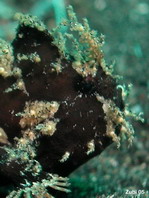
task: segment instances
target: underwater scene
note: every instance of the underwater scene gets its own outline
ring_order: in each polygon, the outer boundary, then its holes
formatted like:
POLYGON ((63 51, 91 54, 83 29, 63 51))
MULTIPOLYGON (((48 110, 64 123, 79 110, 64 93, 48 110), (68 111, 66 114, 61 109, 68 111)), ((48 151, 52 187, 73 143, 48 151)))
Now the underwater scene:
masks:
POLYGON ((149 198, 149 65, 148 49, 149 39, 149 0, 123 0, 119 1, 101 0, 0 0, 0 198, 149 198))

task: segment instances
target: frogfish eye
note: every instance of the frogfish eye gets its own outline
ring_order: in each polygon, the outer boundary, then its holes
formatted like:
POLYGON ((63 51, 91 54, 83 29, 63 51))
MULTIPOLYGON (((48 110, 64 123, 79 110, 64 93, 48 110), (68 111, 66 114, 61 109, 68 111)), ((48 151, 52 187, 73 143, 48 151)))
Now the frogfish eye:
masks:
POLYGON ((79 76, 76 77, 74 81, 74 86, 76 91, 78 91, 84 94, 90 94, 94 93, 96 89, 95 86, 94 80, 92 76, 83 77, 79 75, 79 76))

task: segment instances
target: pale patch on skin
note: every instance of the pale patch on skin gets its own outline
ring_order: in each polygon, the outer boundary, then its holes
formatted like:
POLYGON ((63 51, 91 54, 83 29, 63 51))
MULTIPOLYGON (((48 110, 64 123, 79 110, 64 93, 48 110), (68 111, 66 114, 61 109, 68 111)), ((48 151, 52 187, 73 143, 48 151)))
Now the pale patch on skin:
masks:
POLYGON ((31 141, 32 142, 33 141, 42 135, 52 136, 56 130, 56 126, 59 121, 59 119, 58 118, 54 118, 54 114, 58 111, 60 105, 58 102, 54 101, 48 102, 39 101, 35 101, 33 102, 29 101, 25 103, 24 111, 21 113, 17 113, 16 116, 20 116, 21 118, 19 123, 22 129, 23 138, 22 141, 18 141, 22 144, 27 143, 31 141), (26 128, 25 130, 23 129, 26 128))
POLYGON ((13 70, 13 76, 19 79, 23 78, 22 77, 22 70, 20 68, 16 67, 14 67, 13 70))
POLYGON ((86 77, 90 75, 93 77, 95 77, 97 72, 97 63, 93 60, 91 61, 90 61, 86 63, 84 63, 84 64, 79 61, 73 62, 72 67, 80 74, 84 77, 86 77))
POLYGON ((4 130, 0 127, 0 143, 6 144, 10 144, 8 140, 8 137, 4 130))
MULTIPOLYGON (((22 73, 21 69, 13 66, 14 58, 13 54, 13 50, 11 46, 7 42, 0 39, 0 76, 3 76, 1 77, 6 78, 12 76, 16 78, 16 83, 12 84, 10 87, 5 90, 5 93, 7 93, 17 89, 22 90, 25 94, 29 95, 27 91, 26 92, 25 84, 22 78, 22 73)), ((38 61, 38 57, 34 56, 35 60, 38 61)))
POLYGON ((68 160, 69 156, 70 156, 70 152, 66 151, 65 153, 59 161, 62 163, 63 163, 68 160))
POLYGON ((103 103, 103 108, 105 115, 105 119, 107 122, 106 129, 107 127, 106 132, 107 136, 112 138, 113 141, 117 143, 117 147, 120 147, 120 140, 121 138, 115 133, 115 129, 114 122, 117 126, 119 125, 121 126, 120 131, 120 133, 128 136, 128 141, 131 145, 132 144, 134 131, 133 127, 125 120, 125 111, 123 112, 122 113, 118 107, 116 107, 115 103, 111 100, 107 100, 102 96, 97 95, 96 97, 99 102, 103 103))
POLYGON ((17 54, 17 58, 18 62, 22 61, 23 60, 31 60, 29 61, 37 63, 41 62, 41 58, 40 57, 37 53, 36 51, 35 53, 27 54, 28 55, 22 54, 17 54))
POLYGON ((8 93, 14 90, 20 90, 24 92, 25 94, 29 96, 29 94, 26 89, 25 84, 23 80, 23 78, 22 80, 21 78, 17 80, 16 83, 15 83, 10 87, 5 90, 5 93, 8 93))
POLYGON ((40 131, 41 134, 44 135, 52 136, 56 130, 56 125, 59 120, 57 119, 56 119, 53 121, 49 120, 51 121, 45 121, 45 123, 37 125, 35 129, 40 131))
POLYGON ((22 128, 27 127, 25 126, 33 127, 43 121, 49 118, 52 118, 56 112, 57 112, 59 107, 59 103, 55 102, 56 101, 51 102, 36 101, 32 102, 26 102, 25 108, 23 113, 19 113, 15 115, 20 115, 22 117, 20 121, 20 124, 22 128))
POLYGON ((61 60, 59 57, 55 63, 51 63, 52 71, 53 72, 55 72, 55 70, 57 74, 62 72, 62 67, 61 60))
POLYGON ((0 40, 0 75, 4 77, 4 78, 8 77, 12 75, 12 65, 14 60, 12 48, 7 42, 1 39, 0 40))
POLYGON ((41 31, 41 32, 46 30, 46 28, 44 24, 40 21, 39 22, 38 17, 29 15, 24 15, 21 13, 16 13, 14 17, 15 20, 18 20, 21 25, 29 26, 33 28, 35 28, 40 31, 41 31))
POLYGON ((51 174, 47 174, 47 179, 40 180, 42 181, 40 182, 33 182, 31 186, 26 180, 26 183, 24 189, 18 189, 16 192, 15 190, 10 193, 7 197, 8 198, 20 197, 20 196, 22 193, 26 195, 25 197, 31 197, 33 195, 32 192, 37 192, 34 195, 35 198, 54 198, 50 193, 49 195, 47 188, 51 187, 52 188, 56 190, 57 190, 68 193, 68 192, 72 192, 67 188, 71 185, 70 184, 68 181, 68 178, 58 176, 58 175, 51 174))
POLYGON ((23 135, 25 139, 30 139, 28 140, 34 141, 36 138, 35 131, 30 129, 26 129, 28 130, 23 131, 23 135))
POLYGON ((86 153, 88 154, 86 155, 88 155, 94 152, 95 150, 95 145, 94 140, 91 140, 91 141, 87 143, 87 147, 88 149, 86 153))

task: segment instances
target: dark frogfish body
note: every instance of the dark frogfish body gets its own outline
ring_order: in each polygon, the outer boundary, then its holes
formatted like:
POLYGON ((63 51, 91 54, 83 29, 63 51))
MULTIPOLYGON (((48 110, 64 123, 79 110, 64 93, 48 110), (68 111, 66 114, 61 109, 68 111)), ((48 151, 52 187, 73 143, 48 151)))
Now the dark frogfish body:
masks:
POLYGON ((98 38, 95 31, 90 30, 87 20, 84 20, 83 24, 79 23, 71 7, 68 7, 68 14, 69 20, 65 21, 61 24, 69 28, 69 33, 61 33, 59 26, 49 32, 44 25, 35 17, 27 15, 17 14, 16 17, 20 24, 18 28, 16 37, 11 45, 0 39, 0 146, 0 186, 11 186, 13 190, 0 197, 15 198, 31 196, 38 198, 48 198, 52 197, 52 189, 64 192, 69 192, 68 188, 69 184, 67 176, 78 167, 93 157, 99 154, 109 145, 114 141, 119 147, 120 141, 120 133, 127 134, 131 142, 133 129, 125 119, 125 110, 123 100, 123 90, 117 85, 116 78, 112 76, 112 72, 110 67, 106 66, 101 48, 103 43, 103 36, 98 38), (73 32, 78 35, 75 39, 73 32))

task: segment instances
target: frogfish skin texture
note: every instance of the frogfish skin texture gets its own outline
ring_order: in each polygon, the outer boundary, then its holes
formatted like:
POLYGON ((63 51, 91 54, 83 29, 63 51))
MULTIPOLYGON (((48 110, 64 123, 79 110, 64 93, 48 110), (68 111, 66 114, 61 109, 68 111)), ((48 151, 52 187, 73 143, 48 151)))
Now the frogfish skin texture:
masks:
POLYGON ((103 37, 98 38, 95 31, 91 30, 86 19, 83 24, 79 23, 71 7, 68 7, 68 14, 69 20, 65 21, 61 25, 69 27, 69 33, 61 33, 59 26, 53 30, 48 31, 42 22, 35 17, 21 14, 15 14, 19 24, 14 41, 10 44, 0 39, 0 146, 0 187, 5 186, 12 189, 7 192, 1 192, 1 197, 13 198, 14 197, 18 198, 30 196, 37 198, 49 198, 53 196, 57 190, 65 193, 69 191, 69 184, 67 176, 77 168, 95 156, 100 154, 107 146, 115 141, 119 147, 121 133, 128 135, 128 138, 131 142, 133 130, 130 125, 125 119, 125 110, 122 93, 122 89, 118 86, 116 77, 113 76, 110 68, 106 65, 101 48, 103 44, 103 37), (76 39, 73 33, 74 31, 77 35, 76 39))

